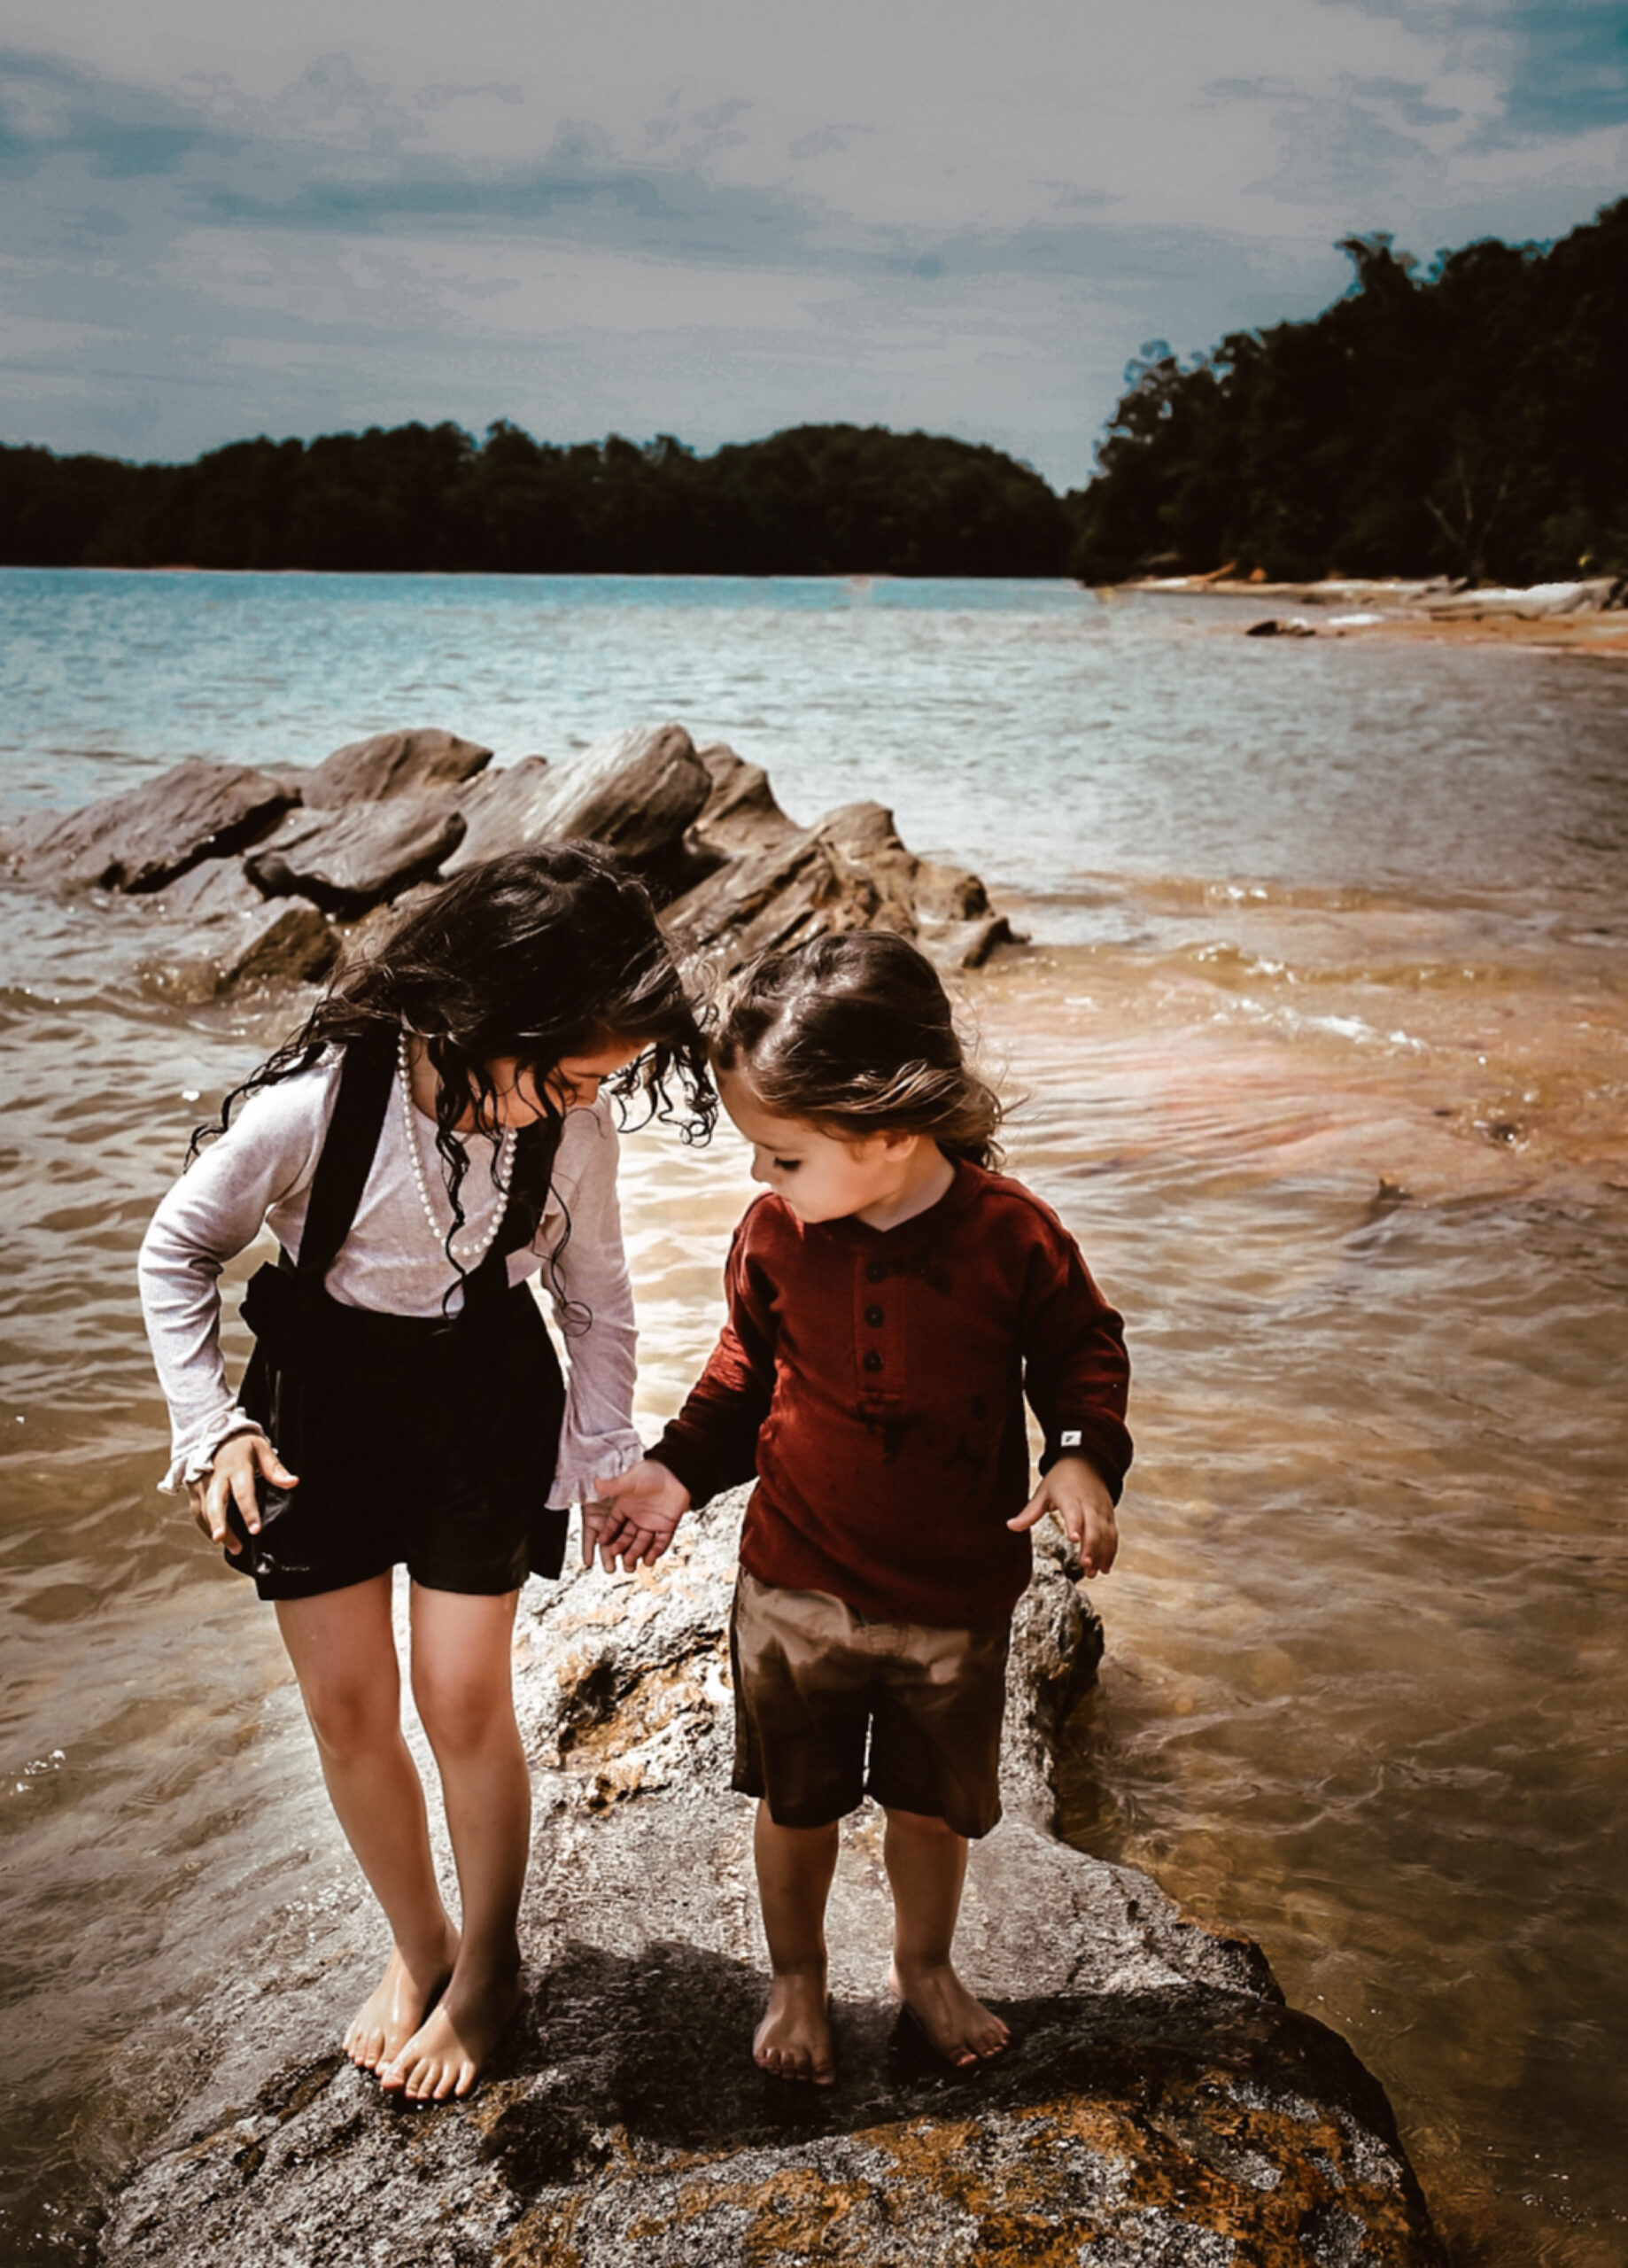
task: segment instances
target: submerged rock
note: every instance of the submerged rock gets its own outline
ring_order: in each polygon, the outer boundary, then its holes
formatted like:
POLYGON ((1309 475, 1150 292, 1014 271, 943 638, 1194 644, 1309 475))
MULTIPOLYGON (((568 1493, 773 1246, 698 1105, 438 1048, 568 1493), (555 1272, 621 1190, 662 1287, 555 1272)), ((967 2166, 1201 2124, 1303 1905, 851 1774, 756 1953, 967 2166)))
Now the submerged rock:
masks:
POLYGON ((70 813, 40 815, 7 830, 6 859, 12 870, 57 888, 147 892, 160 889, 204 859, 224 857, 261 838, 296 799, 284 781, 251 767, 212 764, 194 757, 136 788, 70 813))
POLYGON ((767 1987, 749 1863, 752 1806, 726 1791, 732 1746, 725 1621, 740 1496, 687 1523, 663 1569, 629 1580, 579 1571, 524 1598, 517 1636, 518 1697, 538 1800, 534 1859, 523 1924, 531 1967, 526 2007, 471 2100, 419 2109, 391 2102, 337 2053, 337 2038, 385 1946, 360 1890, 348 1912, 315 1899, 264 1916, 264 1969, 229 1977, 194 2013, 208 2080, 116 2202, 102 2247, 108 2268, 347 2267, 359 2257, 438 2268, 849 2263, 856 2268, 1032 2268, 1030 2264, 1439 2268, 1441 2256, 1381 2090, 1335 2033, 1284 2007, 1257 1949, 1187 1922, 1144 1875, 1089 1859, 1052 1838, 1051 1739, 1095 1668, 1101 1629, 1060 1562, 1045 1555, 1015 1628, 1005 1771, 1008 1818, 973 1852, 957 1957, 1013 2026, 1012 2047, 970 2077, 948 2071, 895 2015, 883 1988, 889 1931, 876 1813, 847 1822, 830 1915, 839 2083, 823 2091, 769 2080, 749 2062, 749 2039, 767 1987))

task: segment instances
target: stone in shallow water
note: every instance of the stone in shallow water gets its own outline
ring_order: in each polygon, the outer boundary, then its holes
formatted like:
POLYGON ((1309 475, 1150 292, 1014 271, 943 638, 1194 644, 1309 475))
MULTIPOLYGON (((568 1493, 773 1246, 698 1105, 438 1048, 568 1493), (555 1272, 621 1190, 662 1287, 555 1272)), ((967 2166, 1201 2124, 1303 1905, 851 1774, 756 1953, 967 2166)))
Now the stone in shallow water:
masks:
POLYGON ((633 728, 608 736, 575 757, 553 762, 536 756, 485 775, 460 798, 469 832, 445 870, 453 873, 501 852, 553 838, 584 837, 604 844, 637 866, 645 866, 678 843, 707 801, 710 785, 686 730, 671 724, 653 728, 633 728))
POLYGON ((23 821, 7 832, 7 862, 23 876, 60 888, 145 892, 160 889, 201 860, 220 858, 262 837, 294 799, 284 782, 251 767, 216 765, 194 757, 140 787, 64 815, 49 814, 23 821))
POLYGON ((313 809, 333 810, 358 802, 389 800, 461 784, 483 771, 492 758, 492 750, 439 728, 418 728, 375 735, 341 747, 304 777, 301 799, 313 809))
POLYGON ((251 881, 268 896, 300 895, 336 916, 354 917, 436 872, 464 838, 465 820, 455 804, 444 794, 352 804, 338 812, 304 810, 290 814, 275 835, 244 862, 251 881))

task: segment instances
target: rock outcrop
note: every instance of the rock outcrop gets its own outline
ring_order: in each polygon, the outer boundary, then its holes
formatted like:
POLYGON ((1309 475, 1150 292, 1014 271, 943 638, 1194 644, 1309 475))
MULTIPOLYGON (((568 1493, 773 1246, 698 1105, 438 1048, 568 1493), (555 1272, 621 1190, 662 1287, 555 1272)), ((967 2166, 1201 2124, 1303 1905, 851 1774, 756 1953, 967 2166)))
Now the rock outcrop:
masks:
POLYGON ((385 734, 345 746, 314 768, 257 771, 189 760, 146 786, 73 813, 26 820, 9 833, 4 857, 14 875, 50 886, 159 894, 174 920, 237 921, 230 941, 218 927, 190 951, 172 942, 152 964, 154 981, 178 997, 204 998, 243 982, 303 981, 329 966, 342 939, 324 937, 314 921, 358 922, 417 887, 511 848, 577 835, 606 843, 647 881, 679 955, 725 975, 756 952, 832 930, 884 926, 912 937, 946 967, 976 967, 1012 934, 975 875, 912 855, 880 804, 853 804, 805 828, 780 810, 764 771, 720 743, 698 752, 682 725, 618 732, 559 762, 536 756, 490 769, 490 750, 440 729, 385 734), (261 913, 263 901, 302 901, 306 915, 261 913))
POLYGON ((274 834, 246 858, 244 866, 250 881, 267 897, 301 896, 336 917, 355 918, 438 873, 464 839, 467 823, 456 804, 444 792, 360 803, 335 811, 301 809, 290 812, 274 834))
POLYGON ((225 858, 262 837, 295 800, 284 780, 255 769, 189 758, 144 785, 74 812, 30 818, 8 832, 6 862, 14 871, 58 889, 145 892, 159 889, 205 859, 225 858))
POLYGON ((465 784, 485 770, 494 753, 490 749, 438 728, 419 728, 375 735, 341 747, 307 774, 301 788, 301 800, 313 810, 337 810, 362 801, 384 801, 465 784))
POLYGON ((359 2257, 429 2268, 609 2268, 851 2263, 854 2268, 1128 2268, 1132 2262, 1176 2268, 1439 2268, 1441 2256, 1382 2093, 1336 2034, 1285 2008, 1256 1948, 1207 1934, 1178 1914, 1148 1877, 1074 1852, 1050 1835, 1052 1739, 1095 1666, 1101 1631, 1059 1559, 1045 1556, 1015 1629, 1005 1776, 1009 1816, 973 1853, 959 1947, 965 1971, 1013 2025, 1008 2054, 967 2078, 944 2069, 887 2002, 888 1912, 875 1814, 848 1822, 830 1915, 839 2084, 818 2092, 768 2080, 749 2062, 748 2040, 766 1986, 749 1867, 751 1805, 726 1792, 732 1742, 725 1624, 740 1499, 688 1522, 663 1567, 630 1581, 578 1571, 524 1599, 517 1639, 517 1684, 538 1806, 524 1931, 531 1963, 527 2004, 470 2101, 416 2109, 389 2101, 335 2051, 338 2031, 384 1948, 363 1905, 314 1899, 264 1915, 264 1965, 226 1982, 193 2017, 210 2079, 116 2202, 103 2244, 106 2268, 347 2268, 359 2257))
POLYGON ((470 829, 459 852, 444 865, 446 872, 536 841, 578 836, 604 843, 638 868, 658 862, 681 837, 708 800, 710 784, 688 734, 679 725, 634 730, 611 734, 575 757, 554 763, 537 757, 485 777, 462 802, 470 829))
POLYGON ((914 857, 899 840, 890 813, 873 802, 841 807, 810 827, 801 827, 779 809, 762 767, 747 764, 722 743, 701 753, 712 786, 687 848, 701 877, 666 908, 663 925, 680 954, 736 967, 763 951, 786 948, 827 931, 881 926, 911 937, 947 967, 979 967, 998 943, 1013 941, 1007 921, 991 911, 982 882, 973 874, 914 857))

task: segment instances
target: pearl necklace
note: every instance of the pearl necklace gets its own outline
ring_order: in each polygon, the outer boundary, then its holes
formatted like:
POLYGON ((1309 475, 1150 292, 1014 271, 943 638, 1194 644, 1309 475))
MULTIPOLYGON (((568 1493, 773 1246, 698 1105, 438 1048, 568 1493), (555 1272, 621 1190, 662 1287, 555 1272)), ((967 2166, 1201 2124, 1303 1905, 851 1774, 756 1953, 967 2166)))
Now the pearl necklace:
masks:
POLYGON ((422 1209, 438 1249, 452 1255, 456 1265, 468 1272, 479 1263, 493 1243, 504 1221, 516 1139, 516 1129, 506 1129, 501 1136, 495 1171, 497 1192, 492 1212, 473 1246, 461 1251, 449 1242, 432 1204, 419 1139, 411 1084, 412 1061, 409 1037, 405 1027, 399 1034, 398 1054, 403 1124, 409 1161, 422 1209))

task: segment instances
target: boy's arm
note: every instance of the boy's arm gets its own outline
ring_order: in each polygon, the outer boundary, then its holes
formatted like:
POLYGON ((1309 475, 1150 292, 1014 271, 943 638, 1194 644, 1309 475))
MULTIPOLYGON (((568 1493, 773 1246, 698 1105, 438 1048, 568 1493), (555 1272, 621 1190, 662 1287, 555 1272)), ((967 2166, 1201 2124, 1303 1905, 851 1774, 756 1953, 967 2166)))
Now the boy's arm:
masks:
POLYGON ((1026 1529, 1052 1509, 1089 1573, 1106 1573, 1118 1546, 1113 1512, 1133 1452, 1126 1420, 1129 1373, 1121 1318, 1101 1294, 1073 1240, 1059 1224, 1034 1256, 1025 1320, 1025 1391, 1044 1434, 1041 1487, 1012 1526, 1026 1529))
POLYGON ((651 1462, 666 1467, 688 1493, 691 1503, 699 1506, 728 1487, 756 1477, 757 1437, 771 1406, 774 1378, 772 1321, 762 1293, 751 1284, 738 1231, 725 1277, 729 1315, 705 1368, 683 1406, 648 1455, 651 1462))
POLYGON ((728 1317, 700 1379, 647 1459, 618 1476, 607 1475, 598 1483, 594 1502, 584 1505, 583 1557, 590 1565, 596 1551, 608 1569, 615 1563, 627 1569, 654 1563, 665 1551, 685 1511, 755 1475, 757 1437, 771 1400, 774 1372, 771 1324, 766 1298, 752 1283, 738 1229, 725 1272, 728 1317))

